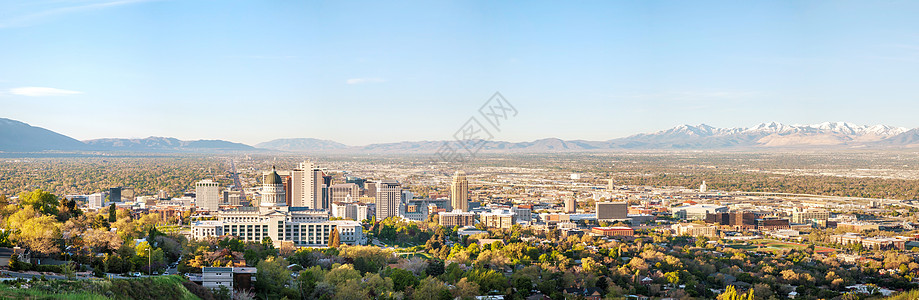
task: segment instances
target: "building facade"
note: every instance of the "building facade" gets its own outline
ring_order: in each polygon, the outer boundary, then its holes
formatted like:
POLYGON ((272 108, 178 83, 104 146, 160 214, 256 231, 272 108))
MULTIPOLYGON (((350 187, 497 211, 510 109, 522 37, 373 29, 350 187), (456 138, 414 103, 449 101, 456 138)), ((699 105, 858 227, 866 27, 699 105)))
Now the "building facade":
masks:
POLYGON ((221 202, 220 200, 221 196, 219 183, 218 183, 208 179, 206 180, 199 181, 195 183, 196 191, 196 206, 200 209, 210 211, 217 211, 221 202))
POLYGON ((375 216, 377 221, 381 221, 387 218, 400 215, 400 206, 402 198, 402 190, 401 185, 398 181, 388 180, 386 181, 382 181, 375 184, 376 189, 375 206, 376 212, 375 216))
POLYGON ((596 216, 597 220, 616 220, 627 219, 628 208, 628 204, 625 202, 596 202, 596 216))
POLYGON ((475 214, 471 212, 465 212, 457 210, 452 211, 454 212, 443 212, 438 215, 440 225, 451 228, 455 226, 465 227, 466 226, 474 226, 475 222, 475 214))
POLYGON ((469 191, 468 182, 466 178, 466 174, 462 171, 456 171, 454 174, 450 190, 451 205, 454 210, 459 210, 465 212, 469 212, 469 203, 468 193, 469 191))

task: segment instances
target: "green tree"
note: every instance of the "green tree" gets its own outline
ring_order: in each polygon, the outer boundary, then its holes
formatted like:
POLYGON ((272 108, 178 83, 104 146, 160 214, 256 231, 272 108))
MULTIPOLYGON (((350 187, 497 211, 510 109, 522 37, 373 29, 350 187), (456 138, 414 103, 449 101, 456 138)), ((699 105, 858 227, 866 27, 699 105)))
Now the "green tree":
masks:
POLYGON ((111 223, 113 223, 117 221, 117 217, 116 212, 117 214, 117 209, 115 203, 112 203, 109 207, 109 214, 108 221, 111 223))
POLYGON ((58 215, 59 198, 53 194, 44 191, 40 189, 37 189, 31 192, 23 192, 19 194, 20 207, 30 206, 37 211, 45 215, 58 215))
POLYGON ((437 299, 448 300, 452 298, 452 296, 443 282, 433 277, 429 277, 425 278, 418 283, 413 295, 413 299, 437 299))
POLYGON ((284 289, 285 284, 290 280, 290 271, 282 264, 282 260, 276 257, 272 256, 258 262, 256 266, 257 270, 257 279, 256 284, 257 294, 263 295, 268 295, 268 298, 273 299, 281 298, 280 296, 284 289))
POLYGON ((401 291, 410 286, 414 286, 418 283, 418 279, 409 271, 397 268, 392 268, 387 270, 387 277, 392 278, 393 283, 395 291, 401 291))
POLYGON ((61 238, 60 222, 59 224, 54 216, 43 216, 42 217, 34 218, 28 220, 23 223, 20 229, 15 235, 15 240, 34 251, 48 255, 60 252, 59 242, 61 238))

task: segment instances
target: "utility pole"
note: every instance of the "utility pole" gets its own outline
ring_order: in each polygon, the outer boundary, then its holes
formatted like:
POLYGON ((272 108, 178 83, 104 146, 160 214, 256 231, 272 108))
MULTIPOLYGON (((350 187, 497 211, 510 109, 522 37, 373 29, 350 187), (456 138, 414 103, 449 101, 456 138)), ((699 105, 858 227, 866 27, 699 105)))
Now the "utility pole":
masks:
POLYGON ((152 245, 151 247, 148 243, 148 276, 151 276, 152 274, 152 245))

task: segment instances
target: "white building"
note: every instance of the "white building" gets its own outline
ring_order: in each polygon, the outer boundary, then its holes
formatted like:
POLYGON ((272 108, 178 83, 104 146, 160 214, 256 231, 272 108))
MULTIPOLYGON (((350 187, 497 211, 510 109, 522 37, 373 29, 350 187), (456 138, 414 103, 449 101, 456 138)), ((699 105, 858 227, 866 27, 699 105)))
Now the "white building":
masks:
POLYGON ((101 208, 105 206, 105 197, 104 193, 93 193, 95 194, 88 195, 87 198, 87 205, 91 208, 101 208))
POLYGON ((307 161, 301 163, 298 167, 291 172, 291 205, 297 207, 306 207, 314 209, 329 209, 323 201, 323 173, 319 167, 311 162, 307 161))
POLYGON ((365 240, 361 224, 355 221, 343 220, 329 221, 329 210, 316 210, 303 207, 287 207, 280 176, 274 171, 266 175, 263 181, 261 196, 261 205, 257 207, 242 207, 229 210, 217 211, 217 221, 197 221, 192 224, 192 234, 195 239, 227 235, 236 237, 245 241, 259 242, 266 238, 270 238, 278 248, 283 242, 290 242, 297 246, 324 246, 328 244, 332 230, 338 230, 341 243, 351 245, 364 244, 365 240))
POLYGON ((392 180, 383 181, 376 184, 376 199, 375 203, 376 209, 376 220, 381 221, 389 217, 398 216, 400 211, 400 206, 402 198, 402 189, 400 183, 392 180))
POLYGON ((218 183, 208 179, 200 181, 195 184, 196 190, 196 205, 200 210, 214 211, 218 210, 221 198, 219 183, 218 183))
POLYGON ((367 205, 359 203, 332 203, 332 216, 337 218, 348 219, 357 221, 361 221, 369 218, 369 209, 367 205))

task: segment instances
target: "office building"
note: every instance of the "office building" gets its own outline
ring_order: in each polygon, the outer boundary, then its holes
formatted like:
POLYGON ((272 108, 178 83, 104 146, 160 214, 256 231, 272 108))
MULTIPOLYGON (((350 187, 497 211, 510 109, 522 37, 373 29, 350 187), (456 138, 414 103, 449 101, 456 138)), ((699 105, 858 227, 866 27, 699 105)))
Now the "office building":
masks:
POLYGON ((728 208, 724 206, 712 205, 707 205, 699 204, 697 205, 689 205, 671 208, 672 216, 677 219, 700 220, 705 220, 707 215, 707 214, 722 213, 728 212, 728 208))
POLYGON ((569 197, 571 198, 566 198, 564 201, 564 209, 565 213, 575 213, 577 209, 577 203, 575 198, 573 197, 569 197))
POLYGON ((291 189, 292 193, 291 200, 291 205, 295 207, 305 207, 313 209, 329 209, 327 200, 323 198, 324 173, 314 163, 307 161, 300 164, 291 173, 291 189))
POLYGON ((455 171, 451 185, 450 192, 451 204, 454 210, 458 210, 466 212, 470 211, 469 210, 469 203, 468 194, 469 190, 465 172, 461 171, 455 171))
POLYGON ((377 221, 381 221, 387 218, 400 215, 400 205, 402 201, 402 190, 399 182, 392 180, 385 180, 374 184, 376 191, 375 193, 376 197, 375 206, 376 212, 375 216, 377 221))
POLYGON ((87 198, 87 205, 91 208, 101 208, 105 206, 106 204, 105 198, 105 194, 103 193, 93 193, 95 194, 88 195, 87 198))
POLYGON ((681 223, 672 225, 671 227, 675 235, 680 236, 684 235, 689 236, 694 236, 717 237, 718 235, 718 231, 717 226, 713 226, 691 223, 681 223))
POLYGON ((209 179, 196 182, 195 186, 196 190, 196 206, 201 210, 212 211, 216 211, 219 209, 220 201, 220 187, 218 182, 215 182, 209 179))
POLYGON ((792 214, 791 222, 799 224, 818 224, 825 225, 829 217, 830 213, 824 209, 813 208, 809 208, 802 211, 796 210, 792 214))
POLYGON ((121 194, 122 188, 120 187, 111 187, 113 188, 109 188, 109 202, 122 202, 122 198, 121 194))
POLYGON ((330 197, 332 203, 339 202, 354 202, 360 199, 360 189, 358 185, 354 183, 345 183, 343 184, 335 184, 330 187, 330 197))
POLYGON ((634 236, 634 230, 629 227, 593 227, 590 232, 597 235, 606 236, 634 236))
POLYGON ((443 212, 438 215, 440 225, 450 228, 457 226, 463 227, 466 226, 474 226, 475 214, 471 212, 464 212, 457 210, 450 212, 443 212))
POLYGON ((483 213, 480 215, 481 221, 485 226, 489 228, 493 228, 510 229, 516 222, 516 215, 512 211, 508 210, 499 210, 488 213, 483 213))
POLYGON ((626 202, 596 202, 596 216, 597 220, 622 220, 627 219, 628 205, 626 202))

